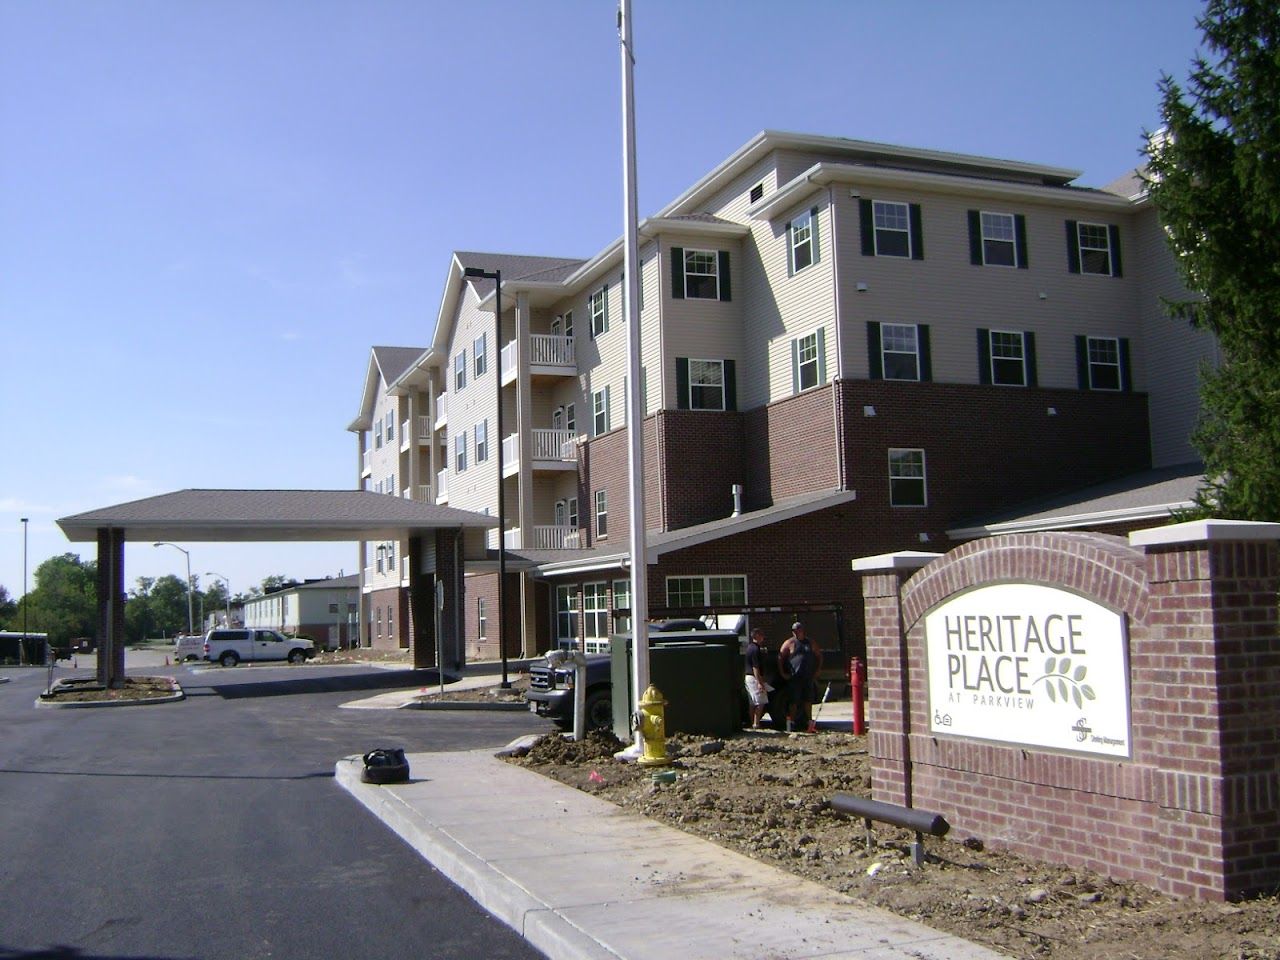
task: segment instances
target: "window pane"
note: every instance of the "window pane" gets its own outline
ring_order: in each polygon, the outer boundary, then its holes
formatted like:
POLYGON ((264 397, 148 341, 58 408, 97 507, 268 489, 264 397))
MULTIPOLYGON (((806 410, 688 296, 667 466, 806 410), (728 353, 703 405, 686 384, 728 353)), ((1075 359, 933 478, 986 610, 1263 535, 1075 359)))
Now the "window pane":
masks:
POLYGON ((673 577, 667 579, 667 596, 668 606, 678 608, 700 608, 705 606, 703 578, 699 577, 673 577))
POLYGON ((875 201, 873 205, 873 217, 875 229, 875 249, 878 256, 910 257, 909 213, 907 204, 875 201))
POLYGON ((1082 272, 1094 274, 1111 275, 1109 232, 1106 225, 1079 223, 1078 227, 1081 267, 1082 272))
POLYGON ((1024 354, 1023 334, 1019 333, 992 331, 990 335, 991 343, 992 382, 998 385, 1025 385, 1024 354))
POLYGON ((891 449, 889 453, 889 466, 891 506, 922 506, 926 505, 924 451, 919 449, 891 449))
POLYGON ((685 298, 718 299, 718 259, 715 251, 706 251, 690 250, 685 252, 685 298))
POLYGON ((698 410, 724 410, 723 365, 721 361, 691 360, 689 362, 690 408, 698 410))
POLYGON ((1105 390, 1119 390, 1121 386, 1120 378, 1119 345, 1117 340, 1109 338, 1089 338, 1088 342, 1090 386, 1094 389, 1105 390))
POLYGON ((745 578, 737 576, 729 577, 713 577, 708 577, 708 586, 709 602, 711 606, 741 606, 746 604, 746 595, 745 578))
POLYGON ((812 240, 812 218, 809 212, 791 222, 792 238, 792 272, 801 270, 811 264, 813 259, 812 240))
POLYGON ((918 334, 916 325, 883 324, 881 328, 882 360, 883 375, 886 380, 919 380, 918 345, 918 334))

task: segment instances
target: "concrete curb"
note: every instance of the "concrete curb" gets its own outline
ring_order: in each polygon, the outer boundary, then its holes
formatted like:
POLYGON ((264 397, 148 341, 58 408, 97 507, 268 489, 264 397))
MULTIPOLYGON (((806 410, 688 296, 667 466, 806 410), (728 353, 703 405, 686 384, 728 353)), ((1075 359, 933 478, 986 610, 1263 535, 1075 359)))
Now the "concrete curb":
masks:
POLYGON ((34 705, 38 708, 61 709, 82 709, 137 706, 144 706, 177 702, 185 699, 185 694, 177 680, 171 680, 173 691, 170 695, 161 697, 99 701, 74 701, 60 702, 44 700, 38 697, 34 705))
POLYGON ((412 812, 412 808, 393 792, 361 780, 362 757, 349 757, 337 762, 335 773, 337 783, 411 846, 431 865, 475 900, 482 908, 513 929, 534 947, 557 960, 619 960, 618 954, 608 949, 557 913, 550 905, 536 898, 437 827, 426 824, 412 812))
POLYGON ((421 710, 468 710, 510 712, 529 712, 527 704, 520 702, 445 700, 429 700, 415 699, 404 704, 402 708, 421 710))

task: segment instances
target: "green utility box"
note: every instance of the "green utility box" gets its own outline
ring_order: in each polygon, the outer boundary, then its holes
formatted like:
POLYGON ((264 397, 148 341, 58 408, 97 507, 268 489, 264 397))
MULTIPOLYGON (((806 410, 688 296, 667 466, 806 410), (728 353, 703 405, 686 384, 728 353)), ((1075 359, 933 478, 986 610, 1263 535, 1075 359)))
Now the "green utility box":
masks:
MULTIPOLYGON (((735 632, 705 630, 651 635, 649 643, 650 681, 666 699, 665 729, 667 733, 692 733, 726 736, 742 728, 745 712, 744 666, 740 637, 735 632)), ((626 742, 634 739, 630 719, 636 708, 629 691, 632 666, 632 637, 627 633, 611 638, 611 669, 614 734, 626 742)))

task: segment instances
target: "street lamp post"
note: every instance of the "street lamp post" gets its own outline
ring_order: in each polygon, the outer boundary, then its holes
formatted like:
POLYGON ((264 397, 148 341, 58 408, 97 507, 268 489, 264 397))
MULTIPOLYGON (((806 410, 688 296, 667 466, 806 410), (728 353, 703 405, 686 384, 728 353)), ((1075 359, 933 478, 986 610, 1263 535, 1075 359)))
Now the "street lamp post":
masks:
POLYGON ((28 636, 29 601, 28 594, 27 563, 28 530, 29 518, 23 517, 20 521, 23 527, 23 638, 19 645, 19 665, 23 663, 25 647, 28 636))
POLYGON ((152 546, 157 547, 167 545, 179 550, 185 555, 187 568, 187 595, 188 617, 188 635, 194 635, 193 598, 192 579, 190 565, 190 555, 189 551, 171 542, 155 542, 152 546))
POLYGON ((231 628, 230 613, 230 602, 231 596, 228 578, 224 575, 213 571, 207 571, 205 576, 216 577, 222 580, 224 585, 225 599, 225 618, 224 627, 231 628))
POLYGON ((501 342, 502 288, 501 270, 489 271, 473 267, 464 268, 464 275, 473 278, 492 279, 495 283, 495 340, 494 349, 496 357, 495 374, 497 403, 496 424, 497 439, 498 507, 499 532, 498 547, 498 598, 499 640, 502 669, 501 687, 505 689, 511 687, 508 676, 505 568, 505 525, 503 405, 502 399, 501 342))

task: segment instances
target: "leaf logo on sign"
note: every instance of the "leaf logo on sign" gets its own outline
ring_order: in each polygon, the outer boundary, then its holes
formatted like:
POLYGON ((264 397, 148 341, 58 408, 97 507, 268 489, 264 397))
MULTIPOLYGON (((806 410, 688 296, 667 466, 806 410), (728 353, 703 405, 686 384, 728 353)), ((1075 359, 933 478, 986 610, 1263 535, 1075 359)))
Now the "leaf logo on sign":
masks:
POLYGON ((1047 696, 1051 702, 1074 702, 1077 708, 1082 707, 1084 700, 1096 700, 1096 695, 1091 686, 1083 682, 1087 673, 1086 665, 1078 665, 1072 671, 1072 661, 1070 657, 1057 658, 1049 657, 1045 662, 1044 675, 1032 683, 1044 682, 1047 696))

